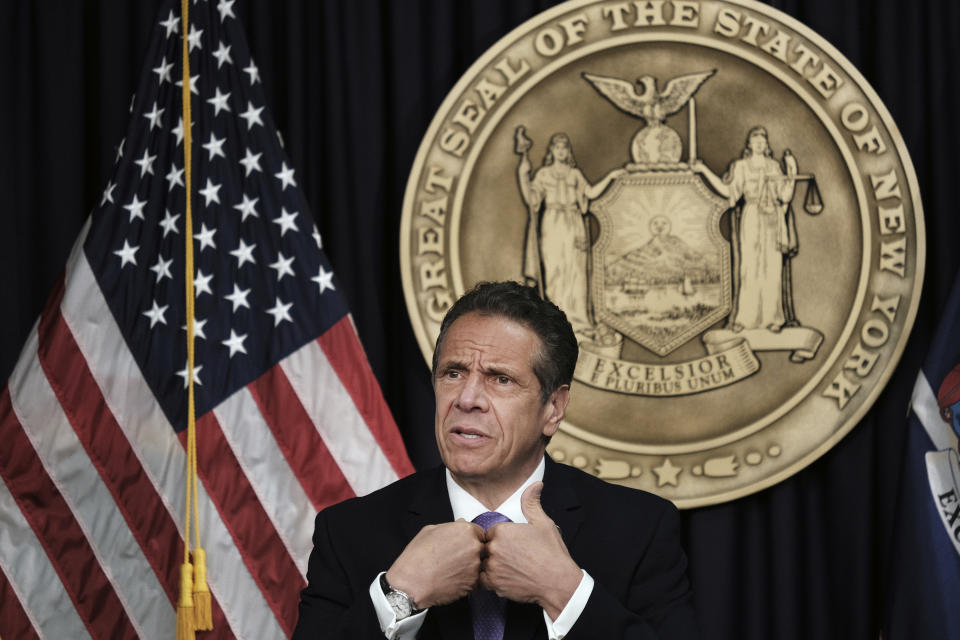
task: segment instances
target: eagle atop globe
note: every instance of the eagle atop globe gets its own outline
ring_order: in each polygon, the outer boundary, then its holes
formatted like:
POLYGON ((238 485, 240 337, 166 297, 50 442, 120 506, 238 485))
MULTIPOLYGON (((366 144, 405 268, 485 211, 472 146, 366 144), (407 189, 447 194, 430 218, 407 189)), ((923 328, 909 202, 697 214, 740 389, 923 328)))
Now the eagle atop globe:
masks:
POLYGON ((706 80, 715 73, 716 69, 678 76, 670 80, 662 92, 658 92, 656 78, 650 75, 641 75, 636 81, 636 86, 622 79, 587 73, 581 74, 589 83, 620 110, 644 121, 646 126, 641 127, 632 138, 630 148, 632 163, 640 166, 663 165, 674 165, 680 161, 682 150, 680 134, 666 124, 666 118, 682 109, 706 80))

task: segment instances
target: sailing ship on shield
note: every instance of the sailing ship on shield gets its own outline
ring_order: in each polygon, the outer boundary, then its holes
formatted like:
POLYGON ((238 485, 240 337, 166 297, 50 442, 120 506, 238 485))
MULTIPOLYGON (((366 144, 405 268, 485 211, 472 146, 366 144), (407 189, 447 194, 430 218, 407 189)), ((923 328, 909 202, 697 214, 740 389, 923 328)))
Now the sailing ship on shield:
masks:
MULTIPOLYGON (((716 71, 710 70, 673 77, 660 92, 653 76, 642 76, 635 82, 585 72, 582 78, 615 107, 643 122, 630 141, 630 162, 609 171, 597 183, 590 183, 576 165, 573 141, 562 131, 550 136, 541 166, 534 171, 528 156, 533 143, 522 124, 514 131, 518 186, 528 214, 523 267, 524 279, 566 312, 585 352, 606 358, 619 359, 624 336, 662 358, 699 336, 708 354, 723 352, 741 344, 754 351, 790 351, 790 360, 799 363, 814 357, 824 337, 817 329, 800 323, 793 295, 792 261, 799 252, 794 206, 799 185, 805 185, 804 212, 817 216, 824 208, 813 174, 798 174, 798 162, 788 149, 776 160, 766 128, 758 124, 745 131, 745 143, 721 177, 698 158, 695 94, 716 71), (668 116, 687 110, 688 143, 685 160, 681 136, 665 122, 668 116), (720 218, 730 211, 729 240, 721 234, 720 218), (600 233, 591 233, 588 213, 596 219, 600 233)), ((760 366, 756 364, 743 375, 750 375, 760 366)))

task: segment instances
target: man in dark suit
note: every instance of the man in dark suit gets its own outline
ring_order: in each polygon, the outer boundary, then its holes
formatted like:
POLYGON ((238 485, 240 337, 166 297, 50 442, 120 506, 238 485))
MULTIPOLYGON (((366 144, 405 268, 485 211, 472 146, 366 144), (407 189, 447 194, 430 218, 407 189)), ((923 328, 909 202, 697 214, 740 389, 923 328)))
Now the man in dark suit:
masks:
POLYGON ((578 349, 572 328, 561 311, 531 288, 508 282, 481 284, 455 303, 442 323, 432 366, 436 402, 435 433, 444 467, 412 475, 366 497, 348 500, 319 513, 295 639, 333 638, 568 639, 682 639, 698 637, 686 572, 686 560, 679 543, 679 517, 673 505, 648 493, 611 485, 570 467, 557 464, 544 454, 565 413, 578 349))

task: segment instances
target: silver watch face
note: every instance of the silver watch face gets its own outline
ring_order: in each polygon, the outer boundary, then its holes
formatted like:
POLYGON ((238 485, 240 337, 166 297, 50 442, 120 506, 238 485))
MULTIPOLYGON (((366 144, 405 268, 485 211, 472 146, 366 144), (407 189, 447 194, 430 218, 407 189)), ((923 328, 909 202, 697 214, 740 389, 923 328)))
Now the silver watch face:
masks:
POLYGON ((406 594, 394 589, 392 589, 386 593, 386 597, 389 603, 394 610, 398 619, 402 619, 411 615, 413 608, 410 598, 406 594))

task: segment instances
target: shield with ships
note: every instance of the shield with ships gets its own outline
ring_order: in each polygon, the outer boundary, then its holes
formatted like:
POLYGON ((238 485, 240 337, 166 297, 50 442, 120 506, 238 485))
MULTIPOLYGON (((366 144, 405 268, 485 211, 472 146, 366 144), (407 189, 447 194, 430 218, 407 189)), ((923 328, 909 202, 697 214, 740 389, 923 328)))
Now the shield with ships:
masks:
POLYGON ((688 170, 659 171, 641 170, 619 176, 606 192, 591 208, 599 222, 600 235, 593 249, 591 293, 597 321, 613 328, 661 357, 665 356, 729 314, 731 309, 731 288, 730 246, 720 233, 720 218, 729 205, 705 186, 699 176, 688 170))

